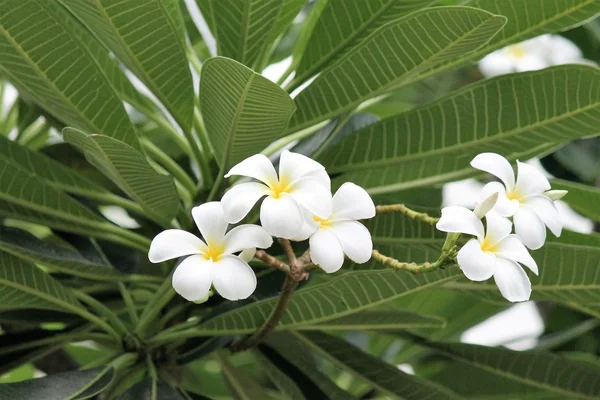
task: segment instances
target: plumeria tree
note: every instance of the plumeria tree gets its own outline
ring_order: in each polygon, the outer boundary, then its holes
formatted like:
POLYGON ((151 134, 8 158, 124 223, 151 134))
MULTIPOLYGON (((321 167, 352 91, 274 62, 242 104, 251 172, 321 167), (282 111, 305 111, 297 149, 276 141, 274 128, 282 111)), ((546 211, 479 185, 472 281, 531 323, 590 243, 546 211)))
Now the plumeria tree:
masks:
POLYGON ((327 399, 600 398, 600 240, 592 220, 600 221, 599 159, 600 89, 599 0, 0 0, 0 399, 327 399), (531 317, 507 324, 515 331, 537 318, 544 324, 527 351, 510 350, 505 342, 467 343, 466 336, 478 324, 523 302, 531 317), (464 204, 442 195, 443 184, 469 178, 477 189, 464 204), (583 232, 566 218, 567 203, 585 220, 583 232))

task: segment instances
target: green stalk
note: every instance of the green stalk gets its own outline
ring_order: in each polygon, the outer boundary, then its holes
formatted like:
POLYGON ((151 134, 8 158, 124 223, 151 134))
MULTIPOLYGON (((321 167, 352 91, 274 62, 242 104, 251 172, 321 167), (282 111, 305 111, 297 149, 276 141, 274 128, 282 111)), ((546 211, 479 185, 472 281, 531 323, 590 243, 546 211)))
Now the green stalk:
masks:
POLYGON ((98 235, 97 237, 103 238, 114 241, 118 243, 120 239, 123 244, 127 244, 144 252, 148 252, 150 245, 150 240, 143 236, 128 230, 119 227, 110 223, 103 223, 102 227, 106 234, 98 235))
POLYGON ((317 159, 320 154, 326 149, 328 148, 331 143, 343 128, 352 116, 354 111, 350 111, 340 116, 334 129, 320 146, 311 156, 313 159, 317 159))
POLYGON ((151 120, 157 124, 157 126, 165 130, 182 151, 186 154, 191 157, 193 153, 191 147, 192 145, 188 143, 184 137, 179 134, 177 130, 174 129, 172 125, 168 123, 165 119, 153 113, 147 115, 151 120))
POLYGON ((202 179, 203 187, 208 187, 213 183, 213 179, 210 172, 210 167, 208 163, 207 158, 212 160, 213 156, 211 149, 208 139, 208 135, 201 115, 199 109, 199 103, 194 110, 194 128, 199 139, 204 154, 206 158, 201 158, 199 166, 200 172, 202 179))
POLYGON ((142 138, 141 142, 145 150, 158 162, 187 189, 190 193, 194 193, 196 185, 186 172, 170 157, 148 139, 142 138))
POLYGON ((284 137, 276 141, 269 146, 263 151, 261 153, 267 156, 269 156, 293 142, 299 140, 306 138, 314 134, 319 130, 328 124, 329 121, 322 121, 322 122, 299 131, 284 137))
POLYGON ((11 353, 41 346, 49 345, 57 343, 71 342, 75 342, 89 340, 93 340, 101 342, 111 341, 112 340, 111 336, 103 333, 80 332, 78 333, 73 333, 61 334, 42 339, 35 340, 6 348, 0 350, 0 355, 10 354, 11 353))
POLYGON ((107 319, 107 320, 116 331, 120 337, 122 337, 128 334, 128 329, 120 319, 109 309, 100 302, 94 298, 82 292, 74 291, 75 297, 82 301, 92 308, 95 312, 101 315, 107 319))
POLYGON ((119 290, 124 303, 131 322, 134 326, 139 322, 139 317, 136 310, 135 304, 132 297, 130 293, 123 283, 119 282, 118 285, 119 290))
POLYGON ((146 306, 143 311, 138 324, 133 333, 141 337, 144 336, 145 330, 156 318, 160 313, 163 307, 171 300, 175 293, 171 285, 172 285, 170 276, 165 279, 163 283, 159 288, 155 295, 146 306))
POLYGON ((296 64, 293 59, 289 66, 283 73, 277 81, 277 85, 281 86, 290 75, 296 68, 296 64))

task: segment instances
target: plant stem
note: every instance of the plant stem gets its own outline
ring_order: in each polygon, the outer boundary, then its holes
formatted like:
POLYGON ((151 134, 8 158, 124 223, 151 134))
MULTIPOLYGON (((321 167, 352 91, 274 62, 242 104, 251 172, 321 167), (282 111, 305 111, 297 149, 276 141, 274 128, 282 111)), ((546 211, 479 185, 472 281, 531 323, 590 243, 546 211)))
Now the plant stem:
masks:
POLYGON ((136 310, 135 304, 131 295, 131 294, 122 282, 118 282, 118 287, 120 292, 131 322, 133 325, 137 325, 138 321, 139 321, 139 317, 136 310))
POLYGON ((74 333, 58 334, 54 336, 42 339, 35 340, 17 345, 9 346, 4 349, 0 349, 0 355, 9 354, 14 352, 56 343, 71 342, 90 340, 100 341, 103 342, 112 340, 111 336, 103 333, 80 332, 78 333, 74 333))
POLYGON ((254 257, 262 261, 272 268, 277 269, 288 274, 290 273, 290 267, 286 264, 274 257, 270 255, 264 250, 257 250, 254 257))
POLYGON ((283 73, 277 81, 276 84, 280 86, 281 86, 290 75, 296 68, 296 64, 293 59, 292 61, 288 67, 283 73))
MULTIPOLYGON (((109 334, 115 339, 117 343, 121 343, 122 337, 116 330, 103 320, 97 316, 80 307, 74 307, 71 311, 75 313, 85 319, 95 324, 109 334)), ((78 291, 72 291, 76 293, 78 291)))
POLYGON ((376 206, 376 211, 377 215, 388 214, 394 212, 398 212, 411 218, 431 225, 435 225, 438 222, 439 218, 432 217, 425 213, 421 213, 413 210, 409 208, 402 204, 394 204, 392 205, 384 205, 376 206))
POLYGON ((216 179, 213 185, 209 195, 207 199, 207 203, 213 200, 217 194, 222 183, 224 179, 224 168, 220 168, 216 179))
POLYGON ((315 133, 323 127, 327 125, 328 121, 322 121, 322 122, 299 131, 288 135, 276 141, 269 146, 263 151, 261 153, 267 156, 269 156, 275 153, 289 144, 295 141, 303 139, 310 136, 315 133))
POLYGON ((164 306, 171 300, 175 293, 171 285, 171 277, 169 276, 164 281, 157 291, 155 295, 148 303, 144 309, 140 318, 139 322, 133 333, 139 336, 143 336, 145 330, 155 319, 161 311, 164 306))
POLYGON ((442 265, 438 261, 431 263, 426 262, 422 264, 417 264, 413 262, 401 262, 391 257, 383 255, 377 250, 373 250, 372 254, 372 258, 384 265, 392 268, 398 270, 406 270, 411 272, 415 274, 419 274, 423 272, 427 272, 439 269, 442 265))
POLYGON ((80 195, 103 204, 108 205, 115 205, 123 208, 127 210, 149 219, 152 219, 142 208, 140 205, 130 200, 109 192, 104 193, 94 192, 84 192, 70 191, 71 193, 80 195))
POLYGON ((186 154, 191 157, 192 155, 191 144, 188 143, 184 137, 177 132, 169 122, 160 116, 153 113, 148 113, 147 115, 152 121, 156 123, 158 127, 163 128, 170 136, 182 151, 186 154))
POLYGON ((209 164, 207 160, 213 158, 212 152, 209 144, 208 137, 199 107, 199 104, 194 110, 194 117, 193 122, 194 128, 201 144, 204 156, 200 161, 199 168, 202 179, 202 183, 205 188, 210 186, 213 182, 209 164))
MULTIPOLYGON (((106 223, 102 225, 106 232, 110 233, 119 238, 123 244, 128 244, 145 252, 147 252, 150 246, 150 240, 143 236, 125 229, 119 227, 110 223, 106 223)), ((111 235, 107 235, 106 238, 111 238, 111 235)), ((112 239, 119 243, 119 240, 112 239)), ((104 236, 98 235, 99 238, 104 236)))
POLYGON ((343 114, 339 116, 335 127, 333 130, 314 153, 310 157, 316 160, 321 153, 329 147, 331 143, 343 128, 349 120, 354 114, 354 109, 343 114))
POLYGON ((141 142, 144 148, 150 155, 152 157, 162 165, 164 169, 168 171, 173 176, 186 188, 189 193, 194 193, 196 185, 195 183, 185 171, 171 158, 153 143, 149 140, 142 138, 141 142))
POLYGON ((115 313, 113 312, 96 299, 82 292, 78 291, 73 291, 75 297, 82 301, 92 308, 95 312, 105 317, 118 334, 120 338, 128 334, 128 329, 115 313))

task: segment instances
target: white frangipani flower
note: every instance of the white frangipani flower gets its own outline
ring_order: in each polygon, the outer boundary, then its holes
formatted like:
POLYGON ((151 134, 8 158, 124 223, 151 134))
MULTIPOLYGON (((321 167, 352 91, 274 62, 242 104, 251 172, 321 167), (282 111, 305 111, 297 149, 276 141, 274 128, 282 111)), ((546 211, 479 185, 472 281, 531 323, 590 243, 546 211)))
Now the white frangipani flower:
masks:
POLYGON ((154 263, 160 262, 184 256, 189 256, 178 265, 172 277, 173 287, 181 296, 190 301, 201 301, 206 299, 212 284, 222 297, 231 300, 245 299, 253 293, 257 284, 255 273, 247 263, 252 257, 256 248, 269 248, 274 240, 262 227, 255 225, 240 225, 227 232, 228 224, 224 219, 222 205, 218 202, 208 202, 192 209, 192 216, 204 240, 186 231, 174 229, 166 230, 157 235, 152 241, 149 252, 149 260, 154 263), (239 256, 233 254, 242 251, 239 256))
POLYGON ((249 157, 233 167, 225 177, 239 175, 255 178, 261 182, 249 182, 236 185, 226 192, 221 201, 225 214, 225 219, 230 223, 237 223, 245 217, 259 199, 266 196, 261 205, 260 214, 261 225, 273 236, 288 239, 297 238, 303 226, 303 208, 320 218, 327 218, 331 212, 332 202, 329 176, 321 164, 305 156, 285 150, 281 155, 278 176, 271 162, 266 156, 259 154, 249 157))
POLYGON ((478 155, 471 161, 471 165, 475 168, 497 176, 504 183, 494 182, 489 183, 483 187, 481 197, 486 198, 495 192, 499 193, 498 200, 493 210, 504 217, 513 217, 515 232, 529 249, 539 249, 546 241, 546 225, 556 237, 560 236, 562 231, 562 225, 560 217, 552 199, 545 194, 551 188, 548 179, 540 172, 530 165, 517 161, 518 171, 516 182, 513 170, 509 162, 503 157, 494 153, 483 153, 478 155))
POLYGON ((559 35, 546 34, 501 49, 493 52, 484 57, 479 63, 479 68, 483 75, 487 77, 491 77, 516 72, 539 70, 554 65, 574 63, 581 64, 590 64, 589 60, 584 59, 581 50, 573 43, 567 39, 559 35))
POLYGON ((496 283, 503 297, 512 302, 525 301, 529 299, 531 292, 531 286, 528 276, 519 264, 523 264, 537 275, 538 271, 537 265, 519 238, 511 232, 512 224, 508 219, 498 216, 494 211, 485 215, 487 226, 485 232, 482 222, 474 212, 466 208, 458 206, 451 206, 442 209, 442 215, 436 226, 440 230, 445 232, 462 233, 476 236, 476 239, 469 240, 460 250, 457 255, 457 263, 467 278, 473 281, 485 281, 493 276, 496 283))
POLYGON ((370 232, 359 220, 366 219, 374 217, 376 212, 374 203, 368 193, 362 188, 352 183, 347 182, 340 187, 333 197, 332 213, 325 218, 321 218, 306 213, 305 218, 304 235, 314 232, 309 239, 311 261, 328 273, 337 272, 342 266, 345 255, 356 263, 365 263, 371 258, 373 247, 370 232))

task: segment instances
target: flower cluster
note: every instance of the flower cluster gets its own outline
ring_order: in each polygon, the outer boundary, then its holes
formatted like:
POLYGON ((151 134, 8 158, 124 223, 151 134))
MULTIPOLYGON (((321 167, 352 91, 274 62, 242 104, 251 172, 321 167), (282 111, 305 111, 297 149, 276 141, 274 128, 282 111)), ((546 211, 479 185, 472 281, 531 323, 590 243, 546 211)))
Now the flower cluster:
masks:
POLYGON ((494 153, 481 153, 470 162, 473 167, 496 176, 503 182, 491 182, 483 187, 478 206, 472 211, 464 207, 456 206, 445 207, 437 224, 438 229, 445 232, 470 234, 477 238, 468 241, 458 252, 457 259, 459 266, 468 279, 475 281, 484 281, 493 276, 502 295, 509 301, 527 301, 531 293, 531 286, 528 276, 519 264, 524 265, 537 275, 538 271, 537 265, 526 249, 539 249, 546 241, 546 226, 556 236, 561 236, 562 226, 554 202, 565 195, 566 191, 551 190, 550 184, 544 175, 531 166, 517 161, 517 175, 516 179, 510 163, 503 157, 494 153), (481 221, 485 216, 486 230, 481 221), (513 223, 515 234, 512 234, 513 223))
POLYGON ((372 250, 371 236, 367 228, 358 221, 376 216, 374 202, 364 189, 352 183, 344 183, 332 197, 330 178, 321 164, 301 154, 284 151, 280 157, 278 174, 270 160, 266 156, 259 154, 249 157, 233 167, 224 177, 230 177, 235 175, 251 178, 255 180, 237 184, 227 191, 220 202, 205 203, 193 209, 191 213, 204 241, 187 231, 173 229, 164 231, 153 239, 149 253, 150 262, 157 262, 187 256, 178 266, 173 275, 172 282, 176 291, 187 300, 201 302, 207 299, 212 285, 222 297, 231 300, 245 299, 253 293, 257 286, 256 276, 248 264, 253 257, 257 248, 269 248, 273 242, 272 237, 296 241, 309 240, 311 261, 329 274, 340 269, 346 256, 356 263, 365 263, 371 258, 372 250), (261 199, 260 212, 260 226, 249 224, 239 225, 228 231, 229 224, 240 223, 261 199))
POLYGON ((567 39, 559 35, 545 34, 520 43, 514 44, 493 52, 484 57, 479 63, 479 68, 483 75, 487 77, 491 77, 516 72, 539 70, 553 65, 568 64, 572 63, 579 64, 591 64, 592 62, 583 58, 581 50, 573 43, 567 39))

